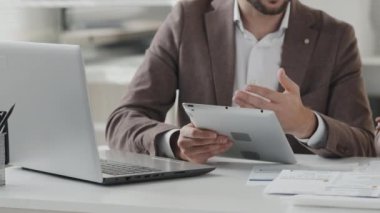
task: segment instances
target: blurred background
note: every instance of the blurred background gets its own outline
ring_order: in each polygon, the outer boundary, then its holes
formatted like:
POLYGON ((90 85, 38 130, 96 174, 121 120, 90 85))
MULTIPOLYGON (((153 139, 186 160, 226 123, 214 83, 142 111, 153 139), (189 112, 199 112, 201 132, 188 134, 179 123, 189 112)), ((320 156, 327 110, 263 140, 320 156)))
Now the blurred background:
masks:
MULTIPOLYGON (((0 40, 14 40, 74 44, 81 45, 85 64, 89 93, 97 137, 99 145, 104 144, 104 133, 107 117, 118 104, 125 93, 128 85, 137 69, 142 62, 145 51, 159 26, 178 0, 0 0, 0 40)), ((321 9, 333 16, 349 23, 355 28, 363 63, 363 73, 374 116, 380 116, 380 64, 380 0, 299 0, 312 7, 321 9)), ((167 122, 175 123, 175 109, 172 109, 167 118, 167 122)))

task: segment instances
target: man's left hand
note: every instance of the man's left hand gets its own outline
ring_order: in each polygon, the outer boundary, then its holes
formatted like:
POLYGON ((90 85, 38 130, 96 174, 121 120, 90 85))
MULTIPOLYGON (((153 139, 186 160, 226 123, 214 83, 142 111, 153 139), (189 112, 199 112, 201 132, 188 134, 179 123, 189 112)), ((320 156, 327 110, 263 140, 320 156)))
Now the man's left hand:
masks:
POLYGON ((287 76, 284 69, 280 69, 278 73, 278 79, 285 91, 282 93, 258 86, 252 85, 247 86, 245 90, 236 92, 233 98, 233 101, 242 108, 253 108, 258 109, 271 110, 275 112, 285 132, 285 133, 293 135, 300 139, 310 138, 314 133, 317 127, 317 119, 313 111, 303 105, 301 98, 299 86, 287 76))

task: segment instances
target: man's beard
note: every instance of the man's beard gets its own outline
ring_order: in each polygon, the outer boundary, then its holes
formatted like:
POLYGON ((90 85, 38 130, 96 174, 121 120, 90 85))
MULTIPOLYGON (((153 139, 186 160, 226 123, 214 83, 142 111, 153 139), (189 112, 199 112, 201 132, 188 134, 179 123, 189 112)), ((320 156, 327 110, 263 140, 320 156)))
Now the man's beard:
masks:
POLYGON ((283 13, 287 8, 288 4, 290 0, 286 0, 279 8, 273 9, 268 8, 263 4, 261 0, 247 0, 252 6, 263 14, 266 15, 277 15, 283 13))

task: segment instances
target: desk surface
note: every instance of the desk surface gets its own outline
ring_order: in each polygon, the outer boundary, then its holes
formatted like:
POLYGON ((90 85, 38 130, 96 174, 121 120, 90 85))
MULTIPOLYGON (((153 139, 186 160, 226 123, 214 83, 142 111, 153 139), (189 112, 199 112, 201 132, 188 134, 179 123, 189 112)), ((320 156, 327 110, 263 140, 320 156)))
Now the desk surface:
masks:
MULTIPOLYGON (((309 213, 320 212, 320 208, 292 207, 280 197, 263 195, 264 186, 247 186, 246 182, 253 165, 260 162, 217 158, 211 161, 218 169, 207 175, 198 177, 160 181, 118 186, 101 186, 89 183, 73 180, 27 171, 17 168, 7 168, 7 187, 0 187, 0 212, 20 212, 12 209, 21 209, 25 212, 33 212, 32 210, 51 212, 135 212, 139 213, 152 212, 178 213, 231 212, 256 212, 275 213, 288 212, 297 213, 305 212, 309 213)), ((360 158, 341 160, 326 160, 316 156, 296 155, 300 163, 309 165, 332 163, 342 164, 369 160, 360 158)), ((329 209, 325 208, 323 212, 346 213, 377 212, 375 211, 338 209, 329 209)))

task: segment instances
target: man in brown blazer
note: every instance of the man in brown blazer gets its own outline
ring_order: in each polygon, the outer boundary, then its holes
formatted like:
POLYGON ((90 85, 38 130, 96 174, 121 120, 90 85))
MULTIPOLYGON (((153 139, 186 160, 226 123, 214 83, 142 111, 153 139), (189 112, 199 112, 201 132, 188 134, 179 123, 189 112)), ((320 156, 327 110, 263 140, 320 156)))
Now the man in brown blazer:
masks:
POLYGON ((190 0, 179 2, 160 28, 146 54, 145 60, 134 78, 122 103, 111 115, 107 127, 107 139, 111 148, 154 155, 168 156, 203 164, 211 157, 223 153, 231 147, 232 143, 227 137, 214 132, 197 129, 190 122, 181 106, 182 102, 265 109, 272 110, 276 113, 295 153, 313 153, 328 157, 374 156, 373 134, 374 128, 361 74, 361 63, 354 31, 350 25, 339 21, 320 11, 306 7, 297 0, 190 0), (178 127, 163 123, 167 112, 174 103, 177 89, 179 93, 178 127))

